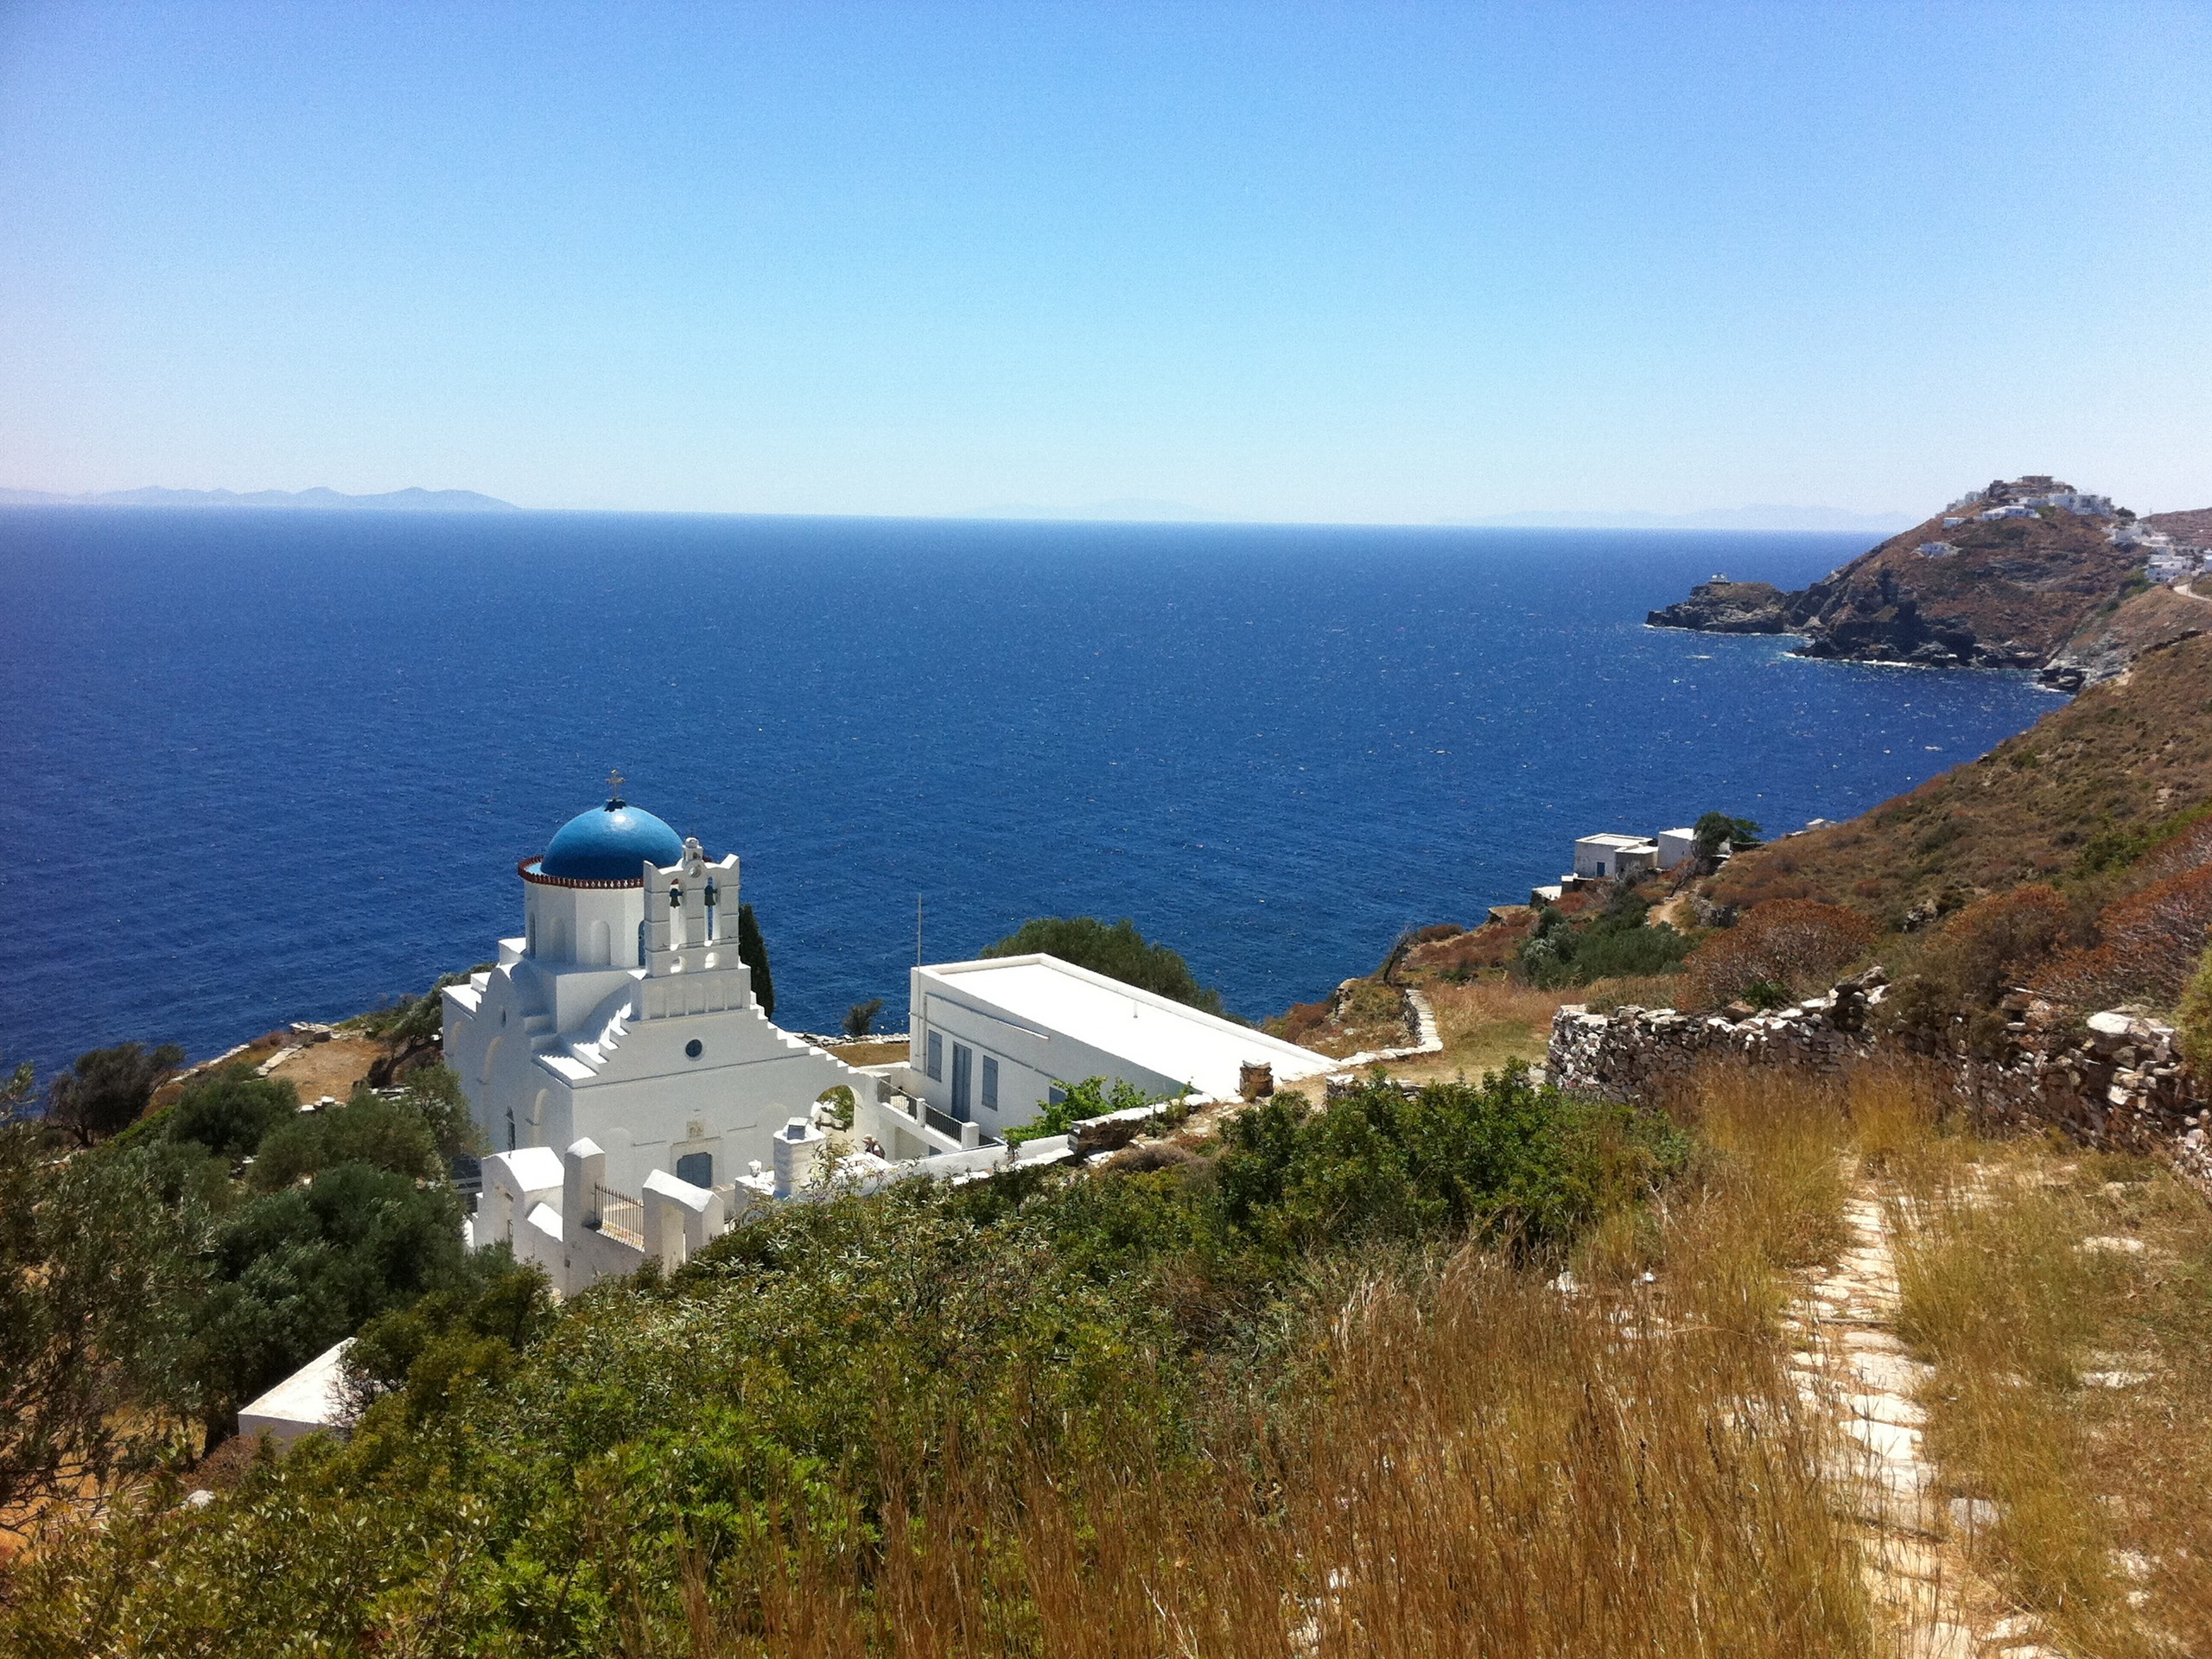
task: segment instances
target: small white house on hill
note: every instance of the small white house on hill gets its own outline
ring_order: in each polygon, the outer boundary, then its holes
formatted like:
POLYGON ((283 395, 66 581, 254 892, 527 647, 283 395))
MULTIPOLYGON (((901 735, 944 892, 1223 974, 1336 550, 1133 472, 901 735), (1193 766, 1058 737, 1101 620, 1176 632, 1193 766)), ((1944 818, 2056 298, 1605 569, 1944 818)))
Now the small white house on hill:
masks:
POLYGON ((1621 833, 1599 833, 1576 839, 1571 875, 1579 880, 1601 880, 1673 869, 1695 853, 1695 834, 1691 828, 1662 830, 1655 838, 1621 833))
POLYGON ((1602 833, 1578 838, 1574 843, 1573 874, 1580 879, 1601 879, 1645 873, 1658 868, 1659 848, 1656 842, 1644 837, 1615 833, 1602 833))

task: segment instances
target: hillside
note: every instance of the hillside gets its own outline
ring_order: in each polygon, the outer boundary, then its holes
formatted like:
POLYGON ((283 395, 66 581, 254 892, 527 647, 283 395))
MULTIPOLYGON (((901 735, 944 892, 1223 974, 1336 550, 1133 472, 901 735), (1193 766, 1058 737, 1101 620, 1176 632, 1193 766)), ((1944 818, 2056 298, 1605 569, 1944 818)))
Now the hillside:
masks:
POLYGON ((2139 521, 2144 528, 2171 536, 2177 541, 2200 545, 2212 541, 2212 507, 2146 515, 2139 521))
POLYGON ((2142 565, 2139 550, 2114 543, 2109 533, 2123 515, 2106 508, 2040 504, 2051 496, 2075 504, 2095 501, 2048 479, 1993 483, 1980 494, 1881 543, 1803 590, 1783 594, 1758 583, 1713 582, 1700 585, 1689 600, 1649 614, 1651 625, 1720 632, 1802 632, 1802 656, 1928 665, 2050 670, 2053 683, 2080 684, 2086 677, 2053 663, 2098 606, 2120 599, 2142 565), (2021 515, 1984 519, 1980 512, 2007 507, 2021 515))
POLYGON ((1710 884, 1710 899, 1739 907, 1778 898, 1818 898, 1853 906, 1892 927, 1904 926, 1979 893, 2095 869, 2212 798, 2212 638, 2197 636, 2147 651, 2122 677, 2094 686, 1978 760, 1954 769, 1852 821, 1809 831, 1737 855, 1710 884))
POLYGON ((2156 585, 2098 605, 2083 618, 2072 637, 2044 669, 2042 677, 2050 684, 2070 691, 2112 679, 2147 651, 2212 630, 2212 601, 2184 588, 2156 585))

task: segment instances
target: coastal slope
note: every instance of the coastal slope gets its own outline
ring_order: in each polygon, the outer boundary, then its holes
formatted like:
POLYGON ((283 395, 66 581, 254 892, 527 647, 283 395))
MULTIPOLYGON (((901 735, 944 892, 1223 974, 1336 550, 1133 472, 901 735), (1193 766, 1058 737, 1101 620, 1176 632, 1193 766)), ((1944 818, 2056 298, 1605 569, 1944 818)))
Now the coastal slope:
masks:
POLYGON ((1778 899, 1816 899, 1860 908, 1887 928, 1912 929, 1980 894, 2120 867, 2179 828, 2212 794, 2212 638, 2200 635, 2145 650, 2125 675, 2094 686, 1987 753, 1846 823, 1818 827, 1737 855, 1707 886, 1711 901, 1740 910, 1778 899))

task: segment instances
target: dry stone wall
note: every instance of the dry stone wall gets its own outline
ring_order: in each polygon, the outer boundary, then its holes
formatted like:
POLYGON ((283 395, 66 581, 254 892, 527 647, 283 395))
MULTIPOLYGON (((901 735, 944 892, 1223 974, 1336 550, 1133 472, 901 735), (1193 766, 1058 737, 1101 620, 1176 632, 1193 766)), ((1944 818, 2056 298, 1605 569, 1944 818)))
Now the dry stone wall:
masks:
MULTIPOLYGON (((2172 1027, 2126 1009, 2100 1012, 2074 1029, 2044 999, 2024 988, 2010 994, 2000 1007, 2007 1018, 1997 1052, 1987 1058, 1967 1051, 1962 1024, 1937 1055, 1955 1096, 1990 1128, 2058 1128, 2091 1147, 2158 1156, 2212 1194, 2212 1149, 2206 1145, 2212 1104, 2178 1058, 2172 1027)), ((1562 1088, 1623 1099, 1661 1095, 1707 1061, 1722 1058, 1834 1074, 1851 1062, 1885 1055, 1931 1057, 1880 1028, 1871 1016, 1888 991, 1878 968, 1840 984, 1827 995, 1771 1012, 1696 1015, 1673 1009, 1625 1007, 1603 1015, 1571 1003, 1554 1018, 1547 1059, 1549 1077, 1562 1088)))

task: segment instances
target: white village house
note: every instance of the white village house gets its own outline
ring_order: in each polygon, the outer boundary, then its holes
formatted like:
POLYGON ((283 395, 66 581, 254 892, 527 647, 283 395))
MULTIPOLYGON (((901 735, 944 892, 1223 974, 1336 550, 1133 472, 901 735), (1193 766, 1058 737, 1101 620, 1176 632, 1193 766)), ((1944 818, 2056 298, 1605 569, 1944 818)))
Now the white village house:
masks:
POLYGON ((1673 869, 1694 853, 1695 839, 1694 830, 1684 828, 1661 831, 1655 838, 1617 833, 1601 833, 1577 838, 1573 845, 1573 876, 1588 880, 1673 869))

